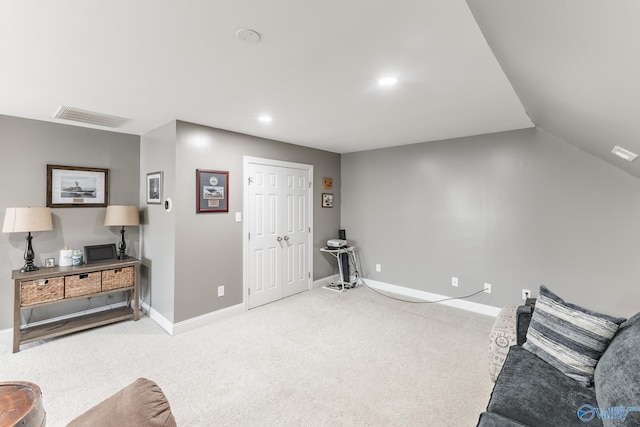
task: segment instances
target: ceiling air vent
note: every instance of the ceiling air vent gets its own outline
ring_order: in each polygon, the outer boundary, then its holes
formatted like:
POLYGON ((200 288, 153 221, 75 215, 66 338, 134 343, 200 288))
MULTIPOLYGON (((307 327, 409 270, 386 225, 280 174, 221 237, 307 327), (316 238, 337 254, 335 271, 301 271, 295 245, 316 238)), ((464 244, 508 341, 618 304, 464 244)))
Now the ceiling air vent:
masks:
POLYGON ((55 116, 55 118, 102 126, 115 128, 120 126, 129 120, 129 119, 103 114, 93 112, 70 107, 65 106, 61 106, 55 116))

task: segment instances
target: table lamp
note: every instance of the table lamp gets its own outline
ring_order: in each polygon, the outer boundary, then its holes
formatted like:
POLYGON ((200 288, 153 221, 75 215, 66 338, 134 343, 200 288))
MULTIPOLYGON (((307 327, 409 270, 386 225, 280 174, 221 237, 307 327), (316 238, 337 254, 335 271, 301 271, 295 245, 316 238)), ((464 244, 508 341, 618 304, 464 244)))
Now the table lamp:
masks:
POLYGON ((121 240, 119 244, 119 252, 118 259, 123 259, 130 258, 126 254, 126 245, 124 236, 125 232, 125 226, 139 226, 139 212, 137 206, 111 205, 107 207, 104 225, 107 226, 121 226, 121 240))
POLYGON ((32 245, 32 239, 31 232, 42 231, 48 231, 53 229, 52 223, 51 208, 43 208, 21 207, 19 208, 7 208, 2 231, 4 233, 25 232, 29 233, 26 238, 27 244, 24 255, 25 264, 20 271, 25 272, 35 271, 39 269, 33 262, 35 256, 32 245))

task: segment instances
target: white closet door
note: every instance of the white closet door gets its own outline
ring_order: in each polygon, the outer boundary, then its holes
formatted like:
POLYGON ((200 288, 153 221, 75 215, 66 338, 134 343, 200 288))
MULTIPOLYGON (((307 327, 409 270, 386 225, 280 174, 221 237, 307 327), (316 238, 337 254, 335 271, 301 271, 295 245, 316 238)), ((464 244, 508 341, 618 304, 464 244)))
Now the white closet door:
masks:
POLYGON ((309 177, 309 170, 257 163, 249 163, 248 200, 248 255, 246 259, 248 279, 248 307, 253 308, 308 289, 310 283, 309 252, 310 248, 309 177))

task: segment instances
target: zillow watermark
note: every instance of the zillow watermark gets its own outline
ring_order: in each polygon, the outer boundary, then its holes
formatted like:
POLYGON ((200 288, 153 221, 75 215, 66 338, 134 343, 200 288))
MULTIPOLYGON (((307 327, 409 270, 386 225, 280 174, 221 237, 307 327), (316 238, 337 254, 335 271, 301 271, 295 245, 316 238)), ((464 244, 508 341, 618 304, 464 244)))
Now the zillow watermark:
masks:
POLYGON ((584 422, 589 422, 596 417, 600 419, 615 419, 624 422, 629 412, 640 411, 640 406, 619 406, 608 408, 595 408, 587 403, 578 408, 577 415, 580 420, 584 422))

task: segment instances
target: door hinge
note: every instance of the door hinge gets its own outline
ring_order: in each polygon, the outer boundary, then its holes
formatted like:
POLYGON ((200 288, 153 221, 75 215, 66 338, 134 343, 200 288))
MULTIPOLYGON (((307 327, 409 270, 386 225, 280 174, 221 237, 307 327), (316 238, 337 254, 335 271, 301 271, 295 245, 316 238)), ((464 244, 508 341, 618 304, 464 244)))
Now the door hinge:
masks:
POLYGON ((251 235, 252 234, 248 233, 248 240, 250 240, 251 235))
POLYGON ((248 295, 250 295, 251 288, 248 288, 248 295))
POLYGON ((310 272, 308 272, 308 278, 311 278, 310 272))
POLYGON ((309 184, 309 188, 312 188, 312 183, 310 180, 309 184))
POLYGON ((308 232, 311 233, 311 227, 308 227, 308 232))

